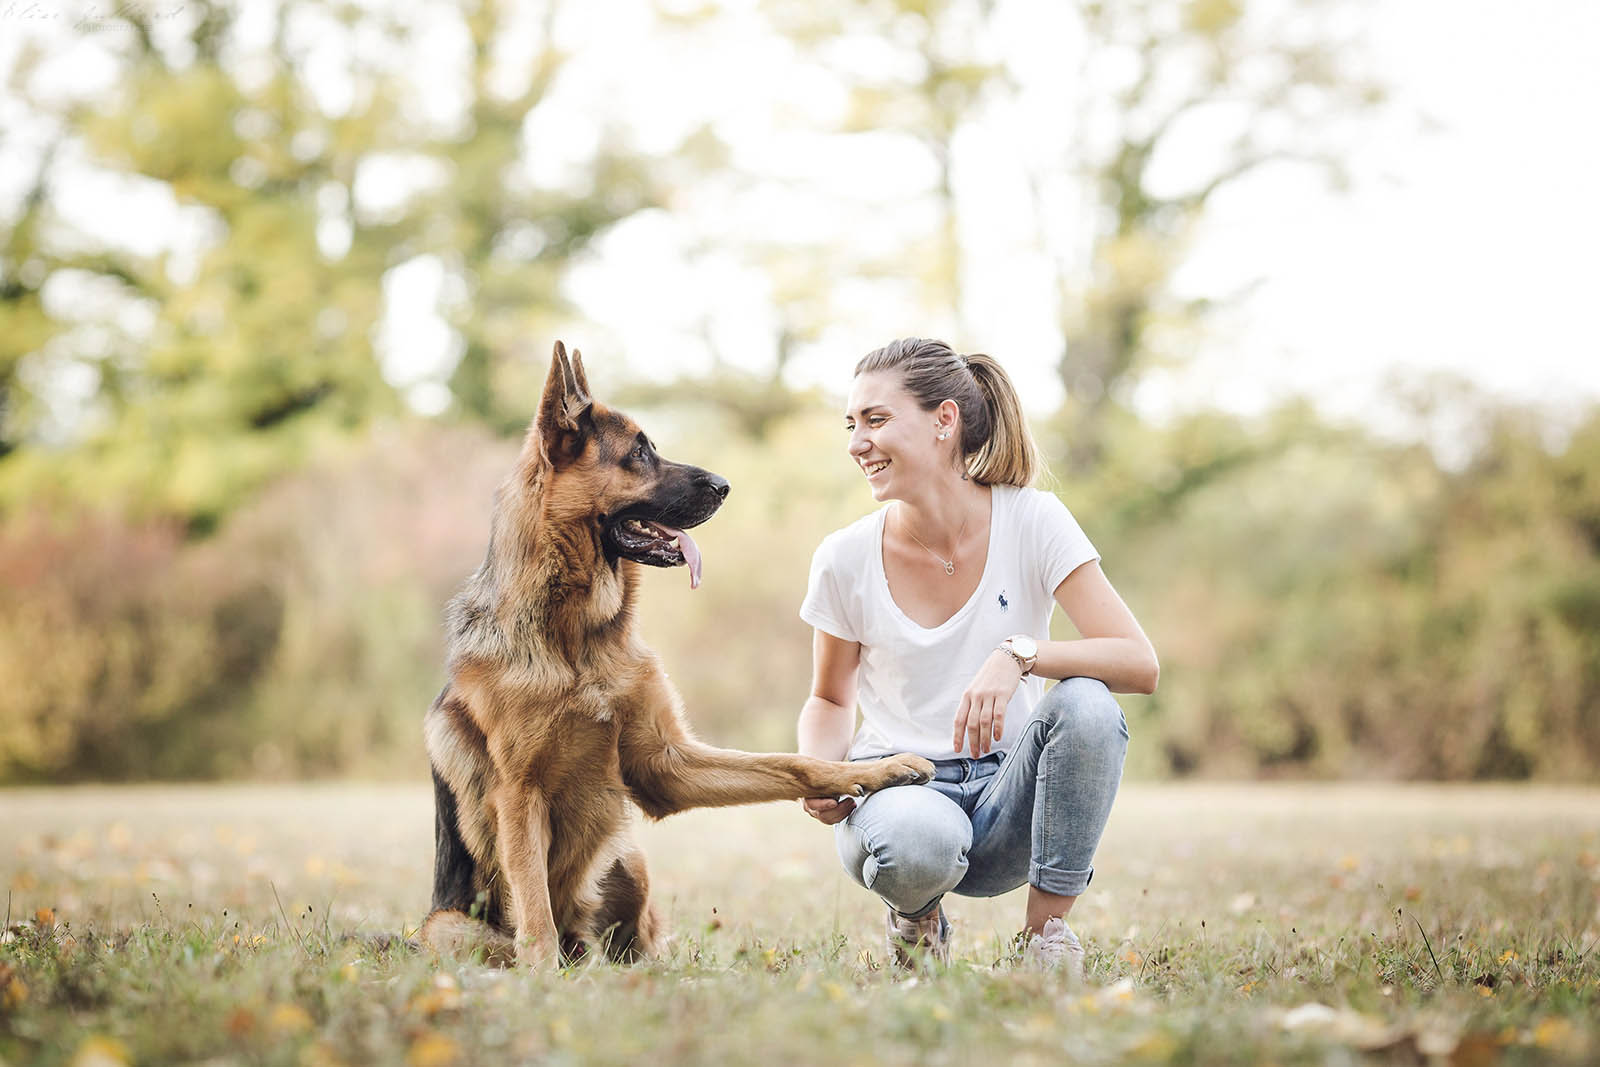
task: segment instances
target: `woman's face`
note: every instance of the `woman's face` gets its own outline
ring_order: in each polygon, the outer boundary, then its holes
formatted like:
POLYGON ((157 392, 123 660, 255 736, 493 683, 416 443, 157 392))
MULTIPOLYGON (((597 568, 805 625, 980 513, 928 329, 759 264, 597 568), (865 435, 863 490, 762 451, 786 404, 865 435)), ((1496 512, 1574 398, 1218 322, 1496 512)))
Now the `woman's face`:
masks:
POLYGON ((844 424, 849 433, 848 453, 865 475, 874 500, 900 499, 950 467, 950 460, 937 435, 941 432, 940 411, 923 411, 892 370, 857 375, 850 391, 844 424))

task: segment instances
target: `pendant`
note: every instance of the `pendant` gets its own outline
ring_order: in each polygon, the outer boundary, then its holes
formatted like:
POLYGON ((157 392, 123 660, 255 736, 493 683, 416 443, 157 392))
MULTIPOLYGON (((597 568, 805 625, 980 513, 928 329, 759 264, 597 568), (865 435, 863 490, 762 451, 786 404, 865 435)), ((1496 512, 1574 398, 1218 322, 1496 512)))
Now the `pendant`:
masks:
POLYGON ((953 576, 955 569, 953 561, 941 561, 946 572, 947 576, 953 576))

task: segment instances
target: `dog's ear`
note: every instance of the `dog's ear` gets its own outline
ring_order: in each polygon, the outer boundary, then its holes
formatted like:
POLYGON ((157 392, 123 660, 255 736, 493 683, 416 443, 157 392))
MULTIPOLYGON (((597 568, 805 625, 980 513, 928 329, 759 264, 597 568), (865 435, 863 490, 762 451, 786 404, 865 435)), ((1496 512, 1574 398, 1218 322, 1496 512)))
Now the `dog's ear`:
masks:
POLYGON ((561 341, 556 341, 536 421, 536 426, 545 457, 553 466, 561 467, 575 460, 582 452, 588 437, 593 432, 592 403, 580 365, 576 369, 561 341))
POLYGON ((570 357, 571 364, 578 387, 586 397, 592 397, 581 356, 580 350, 573 348, 570 357))

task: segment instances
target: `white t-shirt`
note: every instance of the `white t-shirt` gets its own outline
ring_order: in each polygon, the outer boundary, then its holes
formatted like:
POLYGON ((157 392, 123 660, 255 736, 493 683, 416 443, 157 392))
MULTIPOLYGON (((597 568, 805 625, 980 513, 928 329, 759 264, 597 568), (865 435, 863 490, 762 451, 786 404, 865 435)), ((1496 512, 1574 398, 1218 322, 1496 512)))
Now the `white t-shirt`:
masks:
MULTIPOLYGON (((1054 495, 1035 489, 993 486, 988 555, 983 574, 971 598, 938 628, 925 628, 905 615, 891 597, 883 565, 882 542, 887 506, 827 536, 813 555, 807 592, 799 616, 815 628, 862 646, 857 692, 863 720, 850 748, 851 759, 907 752, 938 760, 962 755, 951 748, 953 725, 961 696, 991 652, 1008 636, 1023 633, 1047 640, 1054 590, 1075 568, 1100 557, 1067 508, 1054 495)), ((1020 686, 1007 707, 1006 722, 1020 727, 1044 693, 1045 679, 1029 676, 1020 686)), ((1009 748, 1018 731, 1008 729, 995 748, 1009 748)))

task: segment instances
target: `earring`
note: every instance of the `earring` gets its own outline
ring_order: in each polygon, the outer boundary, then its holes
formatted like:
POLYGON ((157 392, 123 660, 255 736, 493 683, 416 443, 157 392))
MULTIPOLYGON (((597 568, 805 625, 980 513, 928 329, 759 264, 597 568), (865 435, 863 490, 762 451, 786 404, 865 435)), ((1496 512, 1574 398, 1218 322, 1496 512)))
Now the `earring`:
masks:
POLYGON ((949 437, 949 431, 943 431, 938 434, 938 440, 943 441, 949 437))

